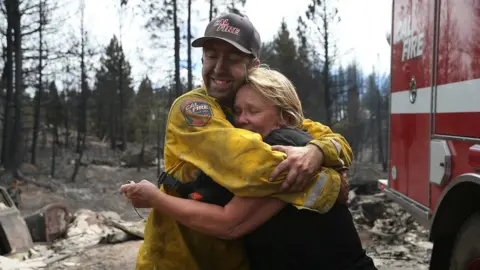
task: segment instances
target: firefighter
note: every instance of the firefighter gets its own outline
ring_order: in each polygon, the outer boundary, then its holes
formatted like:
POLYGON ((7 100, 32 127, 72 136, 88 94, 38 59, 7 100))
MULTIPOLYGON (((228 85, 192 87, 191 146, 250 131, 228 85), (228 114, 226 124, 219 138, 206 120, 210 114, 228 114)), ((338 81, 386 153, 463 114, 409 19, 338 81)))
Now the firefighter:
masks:
MULTIPOLYGON (((327 127, 307 119, 301 125, 315 139, 306 146, 281 148, 285 153, 272 151, 272 147, 262 142, 260 135, 249 131, 235 128, 232 124, 232 105, 236 92, 245 82, 247 70, 259 64, 258 55, 261 43, 259 34, 247 18, 236 14, 228 14, 211 21, 205 30, 205 36, 194 41, 191 46, 203 48, 202 67, 203 86, 187 93, 176 99, 172 105, 167 122, 164 154, 165 170, 169 176, 183 183, 193 182, 202 171, 238 196, 265 196, 282 191, 291 193, 278 194, 277 197, 298 207, 305 207, 320 211, 327 209, 334 203, 338 195, 340 182, 329 183, 329 192, 322 192, 323 196, 315 196, 315 191, 311 188, 304 193, 299 193, 319 178, 313 178, 322 166, 331 167, 350 166, 352 157, 351 148, 343 137, 334 133, 327 127)), ((225 241, 194 231, 155 211, 151 211, 146 224, 144 240, 137 257, 137 270, 163 269, 215 270, 250 269, 245 258, 241 241, 225 241)), ((179 196, 174 187, 164 183, 162 190, 170 195, 179 196)))

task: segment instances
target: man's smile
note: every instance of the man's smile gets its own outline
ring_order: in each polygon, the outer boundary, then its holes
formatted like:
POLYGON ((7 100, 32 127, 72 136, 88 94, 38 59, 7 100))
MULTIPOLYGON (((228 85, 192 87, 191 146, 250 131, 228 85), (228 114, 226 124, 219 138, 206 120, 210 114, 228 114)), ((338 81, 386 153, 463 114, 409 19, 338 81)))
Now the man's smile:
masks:
POLYGON ((233 81, 231 80, 221 79, 217 79, 211 78, 212 83, 215 88, 226 88, 230 87, 233 81))

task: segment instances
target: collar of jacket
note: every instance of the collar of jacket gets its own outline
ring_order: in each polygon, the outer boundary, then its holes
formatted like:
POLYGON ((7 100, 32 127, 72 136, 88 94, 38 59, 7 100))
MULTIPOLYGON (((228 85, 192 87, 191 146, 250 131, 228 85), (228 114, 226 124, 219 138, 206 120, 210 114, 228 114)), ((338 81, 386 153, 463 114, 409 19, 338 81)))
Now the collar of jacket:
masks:
POLYGON ((192 90, 200 94, 204 95, 210 100, 220 107, 225 114, 228 121, 233 125, 234 123, 234 115, 233 110, 234 109, 223 106, 222 106, 218 103, 217 99, 208 95, 208 92, 206 87, 204 83, 203 82, 201 87, 194 90, 192 90))

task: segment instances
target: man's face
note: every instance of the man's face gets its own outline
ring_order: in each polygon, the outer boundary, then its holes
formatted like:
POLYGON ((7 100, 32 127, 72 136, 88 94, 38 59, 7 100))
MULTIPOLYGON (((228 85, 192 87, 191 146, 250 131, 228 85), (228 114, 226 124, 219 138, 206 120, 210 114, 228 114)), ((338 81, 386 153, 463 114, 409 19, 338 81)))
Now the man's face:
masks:
POLYGON ((252 62, 252 58, 251 56, 241 52, 231 45, 226 42, 219 40, 210 40, 205 43, 203 50, 203 61, 202 76, 209 95, 217 99, 219 103, 226 105, 231 104, 239 88, 244 84, 246 73, 252 62))

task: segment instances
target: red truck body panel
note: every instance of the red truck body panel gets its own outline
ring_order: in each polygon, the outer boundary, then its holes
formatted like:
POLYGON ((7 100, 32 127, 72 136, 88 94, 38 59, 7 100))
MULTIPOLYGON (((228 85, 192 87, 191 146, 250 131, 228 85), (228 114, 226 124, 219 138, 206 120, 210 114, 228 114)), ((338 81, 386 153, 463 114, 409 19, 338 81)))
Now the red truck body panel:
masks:
POLYGON ((476 172, 469 162, 473 145, 480 144, 480 0, 393 0, 393 10, 391 72, 390 160, 389 188, 434 212, 446 186, 462 174, 476 172), (445 144, 448 160, 448 165, 437 163, 440 144, 436 144, 434 149, 432 145, 433 140, 445 144), (442 175, 444 170, 445 181, 437 181, 438 175, 442 175))

